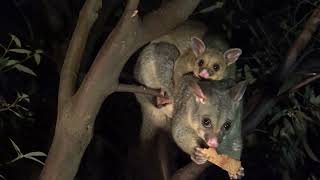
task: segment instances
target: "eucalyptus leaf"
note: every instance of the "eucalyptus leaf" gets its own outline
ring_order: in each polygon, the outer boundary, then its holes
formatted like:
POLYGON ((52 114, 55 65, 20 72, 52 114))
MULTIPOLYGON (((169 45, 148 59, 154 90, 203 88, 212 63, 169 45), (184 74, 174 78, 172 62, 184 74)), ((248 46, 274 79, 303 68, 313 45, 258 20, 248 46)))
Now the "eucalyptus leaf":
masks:
POLYGON ((15 35, 11 34, 10 35, 12 39, 15 43, 17 47, 21 47, 21 42, 15 35))
POLYGON ((9 57, 0 57, 0 71, 4 68, 6 67, 7 62, 9 59, 9 57))
POLYGON ((21 155, 22 154, 19 148, 14 142, 14 141, 9 138, 9 139, 11 142, 14 148, 18 155, 21 155))
POLYGON ((10 49, 7 51, 12 52, 23 54, 30 54, 32 51, 24 49, 10 49))
POLYGON ((320 105, 320 95, 316 96, 312 96, 310 97, 310 101, 311 103, 316 105, 320 105))
POLYGON ((40 64, 41 56, 38 54, 34 54, 34 59, 37 65, 39 65, 40 64))
POLYGON ((305 138, 303 141, 303 145, 306 152, 309 157, 313 160, 319 163, 320 162, 318 158, 314 153, 307 142, 307 141, 305 138))
POLYGON ((40 156, 47 156, 45 153, 41 152, 37 151, 39 152, 30 152, 24 155, 26 157, 40 156))
POLYGON ((15 60, 9 60, 6 64, 5 66, 11 66, 19 63, 19 61, 15 60))
POLYGON ((245 77, 246 79, 249 83, 250 84, 254 83, 256 79, 254 77, 251 72, 251 71, 250 67, 246 64, 244 67, 245 77))
POLYGON ((35 50, 35 53, 38 54, 42 54, 43 52, 43 50, 39 49, 35 50))
POLYGON ((26 158, 32 160, 41 164, 44 165, 44 163, 40 160, 39 160, 36 158, 29 156, 25 157, 26 158))
POLYGON ((37 76, 31 69, 27 67, 20 64, 17 64, 15 67, 16 69, 22 72, 24 72, 31 75, 36 76, 37 76))
POLYGON ((281 118, 285 116, 287 116, 288 110, 284 109, 286 110, 283 110, 275 114, 268 123, 268 125, 274 124, 275 123, 281 118))
POLYGON ((281 127, 277 126, 273 129, 273 137, 277 137, 279 134, 280 128, 281 127))
POLYGON ((0 178, 3 178, 1 179, 7 180, 4 176, 0 174, 0 178))

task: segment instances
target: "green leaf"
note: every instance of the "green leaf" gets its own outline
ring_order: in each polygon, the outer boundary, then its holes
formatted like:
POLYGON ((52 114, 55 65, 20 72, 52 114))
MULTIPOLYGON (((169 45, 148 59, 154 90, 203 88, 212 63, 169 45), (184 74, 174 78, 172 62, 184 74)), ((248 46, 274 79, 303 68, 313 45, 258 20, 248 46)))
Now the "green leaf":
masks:
POLYGON ((18 117, 22 119, 23 117, 23 115, 19 114, 20 113, 13 111, 15 110, 9 109, 9 111, 13 113, 18 117))
POLYGON ((45 153, 41 152, 37 151, 39 152, 31 152, 24 155, 25 157, 29 157, 30 155, 30 157, 37 156, 47 156, 45 153))
POLYGON ((29 156, 24 157, 31 160, 32 160, 39 163, 43 165, 46 165, 44 163, 36 158, 29 156))
POLYGON ((11 34, 10 35, 12 39, 15 43, 17 47, 21 47, 21 42, 15 35, 11 34))
POLYGON ((21 155, 22 154, 19 148, 14 142, 14 141, 9 138, 9 139, 11 142, 14 148, 18 155, 21 155))
POLYGON ((9 59, 9 57, 4 57, 6 58, 2 57, 2 59, 0 56, 0 71, 5 67, 6 67, 7 62, 9 59))
POLYGON ((7 51, 12 52, 23 54, 29 54, 32 52, 30 50, 22 49, 10 49, 7 51))
POLYGON ((35 54, 42 54, 43 52, 44 51, 40 49, 36 49, 38 50, 35 50, 35 54))
POLYGON ((15 60, 9 60, 6 64, 5 66, 11 66, 19 63, 19 61, 15 60))
POLYGON ((18 70, 34 76, 37 76, 31 69, 27 67, 20 64, 18 64, 14 67, 18 70))
POLYGON ((311 149, 309 145, 308 144, 306 139, 303 140, 303 145, 306 151, 306 152, 311 159, 319 163, 320 162, 318 158, 311 149))
POLYGON ((248 79, 249 84, 250 84, 254 83, 256 79, 254 77, 251 72, 251 71, 250 67, 246 64, 244 67, 245 77, 247 81, 248 79))
POLYGON ((286 110, 283 110, 275 114, 272 118, 268 123, 268 125, 274 124, 275 123, 282 117, 287 115, 288 111, 289 110, 284 109, 286 110))
POLYGON ((40 54, 34 54, 34 59, 37 65, 39 65, 41 60, 41 58, 40 54))
POLYGON ((278 126, 276 126, 273 131, 273 137, 277 137, 279 133, 280 129, 280 127, 278 126))
POLYGON ((26 102, 30 102, 30 100, 29 95, 28 95, 24 93, 23 93, 19 95, 18 94, 19 98, 20 98, 26 101, 26 102))
POLYGON ((320 95, 316 96, 312 96, 310 97, 310 101, 311 103, 316 105, 320 105, 320 95))
POLYGON ((5 179, 3 180, 7 180, 5 177, 0 174, 0 178, 5 179))

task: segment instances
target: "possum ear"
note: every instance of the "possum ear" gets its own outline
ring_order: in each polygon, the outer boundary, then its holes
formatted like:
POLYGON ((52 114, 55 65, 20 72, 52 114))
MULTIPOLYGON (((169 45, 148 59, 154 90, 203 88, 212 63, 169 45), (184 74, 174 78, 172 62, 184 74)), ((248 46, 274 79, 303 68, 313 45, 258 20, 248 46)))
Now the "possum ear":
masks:
POLYGON ((192 37, 191 40, 191 47, 193 52, 196 57, 198 57, 205 51, 206 47, 203 41, 200 39, 196 37, 192 37))
POLYGON ((203 105, 207 99, 207 98, 204 94, 201 88, 198 84, 197 82, 193 81, 192 80, 189 84, 192 90, 194 95, 195 95, 196 99, 197 102, 201 102, 203 105))
POLYGON ((245 79, 244 81, 242 81, 238 83, 233 87, 230 89, 229 90, 229 94, 234 101, 240 101, 242 98, 246 90, 248 83, 245 79))
POLYGON ((229 65, 230 65, 236 62, 242 53, 242 50, 239 48, 230 48, 232 49, 228 49, 224 54, 224 58, 228 66, 229 65))

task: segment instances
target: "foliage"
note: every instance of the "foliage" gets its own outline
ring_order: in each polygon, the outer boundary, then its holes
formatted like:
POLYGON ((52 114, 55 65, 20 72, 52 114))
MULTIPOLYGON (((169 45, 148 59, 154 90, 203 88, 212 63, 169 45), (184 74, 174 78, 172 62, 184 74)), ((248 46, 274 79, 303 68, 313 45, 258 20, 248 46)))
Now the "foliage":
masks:
MULTIPOLYGON (((0 47, 2 50, 0 54, 0 73, 6 73, 13 72, 12 76, 20 72, 28 74, 37 77, 36 73, 30 68, 28 66, 28 62, 33 61, 35 65, 39 65, 41 60, 41 54, 43 53, 41 49, 34 50, 30 50, 30 48, 23 48, 20 40, 14 35, 10 35, 11 38, 7 46, 0 44, 0 47)), ((16 92, 16 96, 12 102, 9 97, 4 97, 4 95, 0 93, 0 121, 1 125, 5 124, 9 124, 10 120, 17 118, 22 120, 24 119, 33 120, 33 112, 29 109, 30 99, 29 95, 22 92, 16 92)), ((43 165, 43 162, 36 158, 38 156, 47 156, 41 152, 31 152, 23 154, 18 146, 10 139, 12 145, 17 153, 17 157, 10 161, 5 163, 0 164, 0 166, 8 165, 13 163, 23 158, 29 159, 39 163, 43 165)), ((4 176, 0 175, 0 178, 6 179, 4 176)))
MULTIPOLYGON (((265 169, 271 169, 273 175, 280 179, 279 176, 284 180, 299 179, 319 179, 320 175, 317 169, 319 166, 319 147, 316 142, 319 137, 320 115, 320 97, 317 82, 309 84, 295 92, 291 92, 290 89, 306 78, 314 75, 314 72, 309 69, 305 69, 297 68, 297 71, 293 72, 279 90, 278 95, 280 102, 270 109, 267 116, 264 121, 255 132, 246 138, 247 146, 245 151, 250 152, 247 161, 257 161, 256 157, 259 153, 265 161, 269 164, 265 169)), ((258 83, 267 78, 270 78, 284 60, 288 50, 302 29, 304 24, 314 8, 319 4, 318 1, 293 1, 286 4, 286 8, 271 12, 266 15, 257 16, 254 21, 246 19, 247 24, 244 25, 252 36, 249 40, 248 50, 250 54, 248 57, 243 57, 241 71, 243 77, 249 80, 252 88, 247 91, 248 97, 256 94, 260 87, 258 83)), ((300 56, 299 62, 310 63, 309 55, 316 53, 320 43, 319 39, 315 36, 307 47, 300 56)), ((249 11, 248 4, 240 4, 241 8, 249 11)), ((242 1, 248 3, 254 1, 242 1)))
POLYGON ((44 165, 44 163, 35 157, 40 156, 45 156, 47 155, 42 152, 30 152, 26 154, 23 154, 18 146, 10 139, 11 142, 17 154, 17 157, 14 159, 6 163, 7 164, 13 163, 14 162, 20 159, 25 158, 32 160, 41 164, 44 165))

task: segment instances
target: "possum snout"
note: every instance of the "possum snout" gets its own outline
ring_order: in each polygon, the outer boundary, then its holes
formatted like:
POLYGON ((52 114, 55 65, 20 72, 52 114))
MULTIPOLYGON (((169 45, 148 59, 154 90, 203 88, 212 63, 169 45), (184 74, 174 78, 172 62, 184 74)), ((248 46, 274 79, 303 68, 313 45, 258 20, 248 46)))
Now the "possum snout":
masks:
POLYGON ((207 143, 208 146, 213 148, 217 148, 219 143, 218 142, 218 138, 216 137, 212 137, 208 139, 206 143, 207 143))

